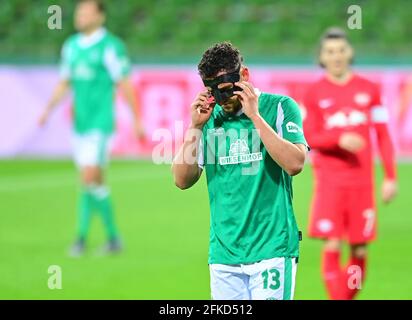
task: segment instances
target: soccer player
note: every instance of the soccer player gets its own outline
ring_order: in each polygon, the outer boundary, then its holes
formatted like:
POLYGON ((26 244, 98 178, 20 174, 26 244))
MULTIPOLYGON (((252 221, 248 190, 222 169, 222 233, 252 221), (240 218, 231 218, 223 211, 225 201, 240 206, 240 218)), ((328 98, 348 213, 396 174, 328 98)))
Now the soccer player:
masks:
POLYGON ((331 28, 320 38, 319 63, 325 70, 325 75, 308 89, 302 105, 305 111, 304 128, 308 141, 313 151, 313 166, 315 178, 314 198, 312 202, 309 232, 310 237, 324 239, 322 259, 322 273, 328 294, 331 299, 353 299, 360 288, 365 277, 367 250, 367 244, 376 238, 376 211, 374 197, 373 158, 370 133, 375 133, 383 164, 385 176, 381 190, 383 201, 388 202, 394 198, 397 189, 394 153, 387 127, 388 115, 387 110, 382 104, 378 86, 351 71, 350 65, 354 57, 354 51, 344 31, 338 28, 331 28), (350 246, 350 257, 347 265, 341 267, 340 260, 342 241, 347 241, 350 246))
POLYGON ((114 107, 115 87, 118 85, 131 108, 134 118, 134 124, 135 134, 140 138, 143 134, 143 128, 137 113, 137 103, 129 77, 130 65, 123 42, 104 28, 105 16, 105 9, 101 1, 95 0, 84 0, 78 2, 75 12, 75 26, 79 33, 69 37, 63 45, 61 67, 60 80, 53 93, 51 98, 39 120, 41 125, 45 124, 52 111, 62 99, 71 87, 73 91, 74 145, 74 158, 80 173, 82 186, 79 202, 77 239, 71 249, 71 255, 80 257, 84 252, 92 211, 96 210, 100 213, 106 230, 108 241, 104 248, 105 253, 116 253, 122 250, 118 229, 115 224, 112 203, 109 190, 105 183, 103 171, 108 159, 109 140, 114 130, 114 107))
POLYGON ((211 294, 213 299, 264 299, 273 300, 293 298, 300 235, 295 219, 292 204, 292 177, 302 171, 307 149, 302 127, 300 111, 296 102, 289 97, 261 92, 249 82, 249 70, 244 64, 239 50, 226 41, 210 47, 203 55, 198 67, 205 89, 198 94, 191 106, 191 124, 185 135, 184 143, 176 154, 172 167, 175 184, 181 189, 189 188, 198 181, 203 171, 206 171, 211 211, 209 260, 211 283, 211 294))

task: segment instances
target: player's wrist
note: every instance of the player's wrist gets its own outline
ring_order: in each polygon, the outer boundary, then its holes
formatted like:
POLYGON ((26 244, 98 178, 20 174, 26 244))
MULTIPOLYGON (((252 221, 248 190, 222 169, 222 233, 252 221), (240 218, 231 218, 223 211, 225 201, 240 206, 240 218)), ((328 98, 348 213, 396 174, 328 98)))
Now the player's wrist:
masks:
POLYGON ((143 124, 140 118, 141 117, 136 117, 134 121, 135 128, 136 127, 143 127, 143 124))
POLYGON ((54 101, 49 101, 51 102, 47 103, 46 108, 45 106, 44 112, 49 113, 51 112, 54 107, 55 103, 54 101))
POLYGON ((204 123, 199 123, 191 122, 189 126, 189 129, 193 129, 202 130, 204 126, 204 123))
POLYGON ((49 118, 52 112, 53 108, 49 106, 46 106, 46 107, 43 112, 42 116, 46 118, 49 118))
POLYGON ((249 118, 255 125, 258 121, 259 123, 262 119, 263 120, 259 112, 258 112, 251 114, 249 117, 249 118))

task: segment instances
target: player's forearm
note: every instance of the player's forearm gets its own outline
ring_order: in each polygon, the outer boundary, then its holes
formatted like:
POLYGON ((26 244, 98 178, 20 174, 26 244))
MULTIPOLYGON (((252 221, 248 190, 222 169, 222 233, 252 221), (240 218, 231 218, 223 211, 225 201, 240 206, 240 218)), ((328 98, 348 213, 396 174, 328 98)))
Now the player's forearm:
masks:
POLYGON ((329 136, 326 132, 324 135, 318 135, 311 137, 313 138, 308 138, 308 142, 311 147, 311 148, 321 150, 329 150, 338 148, 338 143, 339 139, 338 136, 330 135, 329 136))
POLYGON ((386 124, 375 124, 375 128, 377 135, 378 144, 380 155, 382 162, 385 174, 385 178, 391 180, 396 180, 396 170, 395 157, 393 145, 386 124))
POLYGON ((46 106, 46 110, 49 112, 53 110, 63 98, 67 93, 69 88, 69 81, 67 80, 61 80, 57 85, 54 90, 51 97, 46 106))
POLYGON ((172 166, 172 170, 174 178, 175 185, 181 189, 185 189, 189 188, 197 182, 201 174, 201 170, 197 161, 199 145, 201 137, 201 132, 200 128, 195 128, 191 126, 185 134, 185 138, 183 143, 179 149, 173 161, 172 166))
POLYGON ((284 139, 277 134, 261 116, 255 116, 252 120, 257 130, 259 135, 269 154, 275 162, 291 176, 296 175, 302 171, 305 161, 306 151, 302 151, 298 146, 284 139))
POLYGON ((333 131, 329 131, 324 129, 325 125, 323 119, 323 115, 318 111, 316 107, 307 108, 307 113, 306 118, 304 122, 304 126, 305 136, 310 147, 317 150, 326 151, 339 149, 339 138, 340 134, 333 131))
POLYGON ((133 117, 136 121, 140 121, 140 117, 138 103, 131 81, 127 77, 119 82, 119 86, 126 101, 133 115, 133 117))
POLYGON ((408 109, 410 103, 412 99, 412 84, 410 84, 404 89, 400 97, 399 108, 399 117, 401 121, 402 121, 407 109, 408 109))
POLYGON ((335 149, 339 148, 339 135, 334 133, 323 132, 311 133, 310 130, 305 130, 305 134, 309 145, 312 148, 310 149, 327 150, 335 149))

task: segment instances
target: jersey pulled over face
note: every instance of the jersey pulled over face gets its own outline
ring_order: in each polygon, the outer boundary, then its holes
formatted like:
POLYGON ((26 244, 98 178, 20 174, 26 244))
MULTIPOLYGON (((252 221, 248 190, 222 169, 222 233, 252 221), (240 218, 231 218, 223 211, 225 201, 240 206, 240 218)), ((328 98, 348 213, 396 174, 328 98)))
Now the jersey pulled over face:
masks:
MULTIPOLYGON (((292 205, 292 178, 271 158, 262 142, 251 120, 241 111, 234 115, 227 115, 220 105, 216 105, 210 119, 204 127, 198 163, 206 171, 211 213, 209 263, 232 264, 253 263, 262 260, 277 257, 298 257, 298 248, 299 236, 292 205)), ((259 110, 261 115, 277 133, 290 142, 298 144, 306 144, 302 129, 302 123, 299 108, 290 97, 261 93, 259 97, 259 110)))
POLYGON ((378 86, 359 76, 355 75, 345 84, 337 84, 324 77, 310 87, 303 102, 303 107, 305 111, 304 129, 310 144, 313 149, 313 161, 316 177, 319 181, 342 185, 372 185, 372 153, 370 132, 373 125, 377 123, 386 123, 388 119, 387 109, 382 106, 378 86), (354 132, 362 136, 366 143, 365 147, 360 151, 354 154, 339 148, 338 143, 340 135, 345 132, 354 132))
POLYGON ((62 50, 61 73, 61 78, 69 80, 73 89, 74 97, 73 105, 74 109, 74 128, 77 133, 83 133, 94 130, 98 130, 104 133, 111 134, 114 128, 114 112, 113 108, 115 89, 115 83, 126 76, 130 73, 130 64, 127 56, 125 47, 121 40, 102 28, 87 36, 79 33, 69 38, 65 43, 62 50))

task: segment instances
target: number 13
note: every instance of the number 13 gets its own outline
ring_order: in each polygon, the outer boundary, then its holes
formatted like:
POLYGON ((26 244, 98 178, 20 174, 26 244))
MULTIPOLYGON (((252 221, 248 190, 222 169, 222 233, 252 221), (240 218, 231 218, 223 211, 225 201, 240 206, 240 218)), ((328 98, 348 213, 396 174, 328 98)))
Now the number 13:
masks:
POLYGON ((266 270, 263 273, 262 271, 263 283, 263 288, 266 289, 270 288, 271 290, 275 290, 279 288, 280 286, 280 273, 276 268, 272 268, 274 269, 266 270))

